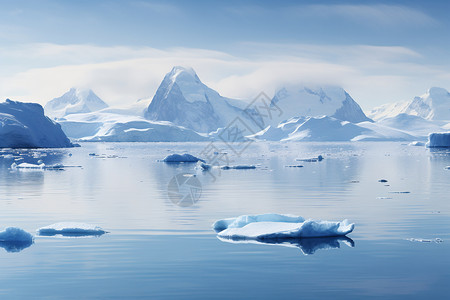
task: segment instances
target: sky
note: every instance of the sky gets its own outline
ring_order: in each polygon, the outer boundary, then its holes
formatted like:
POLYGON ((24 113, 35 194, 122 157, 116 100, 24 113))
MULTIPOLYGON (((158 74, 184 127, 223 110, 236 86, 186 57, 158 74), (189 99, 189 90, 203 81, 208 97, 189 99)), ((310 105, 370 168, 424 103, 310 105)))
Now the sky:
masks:
POLYGON ((432 85, 450 89, 450 20, 447 16, 450 6, 446 1, 271 1, 105 1, 0 0, 0 98, 44 104, 74 87, 91 89, 110 105, 124 106, 141 99, 151 99, 164 76, 174 65, 193 67, 202 81, 225 97, 250 100, 261 92, 271 95, 284 85, 340 85, 367 111, 376 106, 386 103, 407 100, 425 93, 432 85))

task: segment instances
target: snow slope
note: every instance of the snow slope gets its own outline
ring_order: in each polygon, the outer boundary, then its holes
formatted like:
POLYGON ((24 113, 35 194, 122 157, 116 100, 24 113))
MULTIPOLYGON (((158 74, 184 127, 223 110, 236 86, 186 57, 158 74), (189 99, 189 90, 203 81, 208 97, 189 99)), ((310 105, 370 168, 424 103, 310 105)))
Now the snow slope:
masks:
POLYGON ((50 148, 71 147, 73 146, 58 124, 54 122, 44 115, 44 111, 41 105, 33 103, 26 103, 18 102, 7 99, 6 101, 0 104, 0 147, 19 148, 50 148))
POLYGON ((248 126, 256 126, 253 121, 244 111, 247 105, 244 101, 235 100, 223 97, 217 92, 203 84, 193 69, 176 66, 164 78, 151 102, 145 115, 146 118, 153 121, 169 121, 176 125, 184 127, 202 133, 208 133, 227 126, 238 116, 244 120, 248 126))
POLYGON ((336 118, 343 121, 347 121, 355 123, 366 121, 370 121, 359 106, 345 90, 339 87, 331 86, 316 87, 296 86, 292 86, 279 89, 271 101, 271 106, 276 105, 281 109, 282 113, 278 118, 275 118, 276 123, 295 117, 316 117, 324 115, 336 118))
POLYGON ((368 121, 357 123, 355 124, 347 121, 343 121, 329 116, 323 116, 319 117, 293 118, 281 123, 277 126, 270 126, 264 130, 250 137, 263 140, 280 141, 412 141, 419 138, 406 132, 368 121))
POLYGON ((66 134, 71 138, 82 141, 105 142, 173 142, 196 141, 205 141, 207 138, 193 131, 173 124, 169 122, 153 122, 137 116, 100 111, 83 114, 73 114, 58 120, 66 134))
POLYGON ((400 114, 406 114, 420 117, 427 120, 450 120, 450 93, 445 89, 437 87, 431 87, 424 95, 417 97, 410 101, 394 103, 392 104, 386 104, 382 106, 374 108, 368 115, 375 120, 382 120, 382 119, 395 117, 400 114))
POLYGON ((52 118, 60 118, 70 114, 85 113, 97 111, 105 108, 109 106, 102 100, 91 90, 84 90, 72 88, 60 97, 52 99, 46 104, 44 108, 46 115, 52 118))

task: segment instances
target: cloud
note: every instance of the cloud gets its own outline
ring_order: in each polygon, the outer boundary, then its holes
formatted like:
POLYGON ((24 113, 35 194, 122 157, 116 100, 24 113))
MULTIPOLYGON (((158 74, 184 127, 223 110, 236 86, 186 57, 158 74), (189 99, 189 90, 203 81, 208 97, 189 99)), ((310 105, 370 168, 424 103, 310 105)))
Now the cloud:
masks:
POLYGON ((262 91, 271 94, 279 87, 285 84, 331 84, 343 86, 365 109, 388 102, 403 100, 422 93, 431 86, 447 87, 449 77, 448 66, 436 66, 424 64, 422 55, 408 48, 400 47, 384 47, 365 45, 341 46, 332 45, 268 44, 261 45, 247 44, 242 46, 251 49, 260 48, 262 52, 250 51, 251 55, 235 56, 222 52, 205 49, 185 48, 158 49, 147 47, 102 47, 88 45, 28 44, 20 49, 0 48, 0 55, 6 59, 16 61, 19 71, 4 73, 0 76, 0 97, 26 101, 33 101, 44 104, 49 100, 62 94, 73 86, 92 88, 99 96, 112 105, 129 104, 141 98, 151 98, 165 75, 175 65, 191 66, 195 69, 203 82, 226 97, 251 99, 262 91), (35 67, 29 69, 30 61, 35 62, 35 67))
POLYGON ((318 5, 301 5, 289 8, 290 14, 305 16, 311 16, 325 18, 333 18, 333 17, 355 21, 362 24, 373 25, 387 25, 385 26, 400 25, 414 26, 423 25, 432 25, 437 23, 437 21, 427 14, 421 11, 409 7, 398 5, 377 4, 375 5, 351 5, 347 4, 325 5, 316 4, 318 5))

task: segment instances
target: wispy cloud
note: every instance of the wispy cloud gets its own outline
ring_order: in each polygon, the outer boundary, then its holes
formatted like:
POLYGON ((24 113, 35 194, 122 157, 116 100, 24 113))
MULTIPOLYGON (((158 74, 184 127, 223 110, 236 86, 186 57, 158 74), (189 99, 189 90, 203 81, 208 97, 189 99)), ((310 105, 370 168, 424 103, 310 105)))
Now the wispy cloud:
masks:
MULTIPOLYGON (((175 65, 191 66, 195 69, 203 82, 228 97, 250 99, 262 91, 273 93, 275 89, 285 84, 332 84, 344 86, 366 110, 382 103, 406 99, 423 92, 428 88, 435 85, 448 88, 449 68, 445 66, 423 65, 421 54, 404 47, 382 47, 366 45, 341 46, 331 45, 297 45, 265 44, 262 48, 269 49, 270 55, 233 56, 223 52, 204 49, 183 48, 159 49, 144 47, 100 47, 89 45, 31 44, 17 52, 12 49, 0 49, 0 55, 6 59, 13 57, 18 62, 25 58, 42 62, 43 64, 29 69, 26 61, 23 70, 7 74, 3 73, 0 79, 0 97, 28 101, 36 101, 43 104, 74 86, 88 87, 93 89, 106 101, 113 105, 130 103, 142 98, 152 98, 164 75, 175 65)), ((249 48, 257 47, 250 43, 249 48)))
POLYGON ((302 5, 290 8, 291 14, 314 16, 324 18, 337 18, 350 20, 369 25, 406 25, 410 26, 425 25, 431 25, 436 23, 437 21, 429 15, 419 10, 409 7, 397 5, 375 4, 377 5, 356 5, 337 4, 333 5, 302 5))

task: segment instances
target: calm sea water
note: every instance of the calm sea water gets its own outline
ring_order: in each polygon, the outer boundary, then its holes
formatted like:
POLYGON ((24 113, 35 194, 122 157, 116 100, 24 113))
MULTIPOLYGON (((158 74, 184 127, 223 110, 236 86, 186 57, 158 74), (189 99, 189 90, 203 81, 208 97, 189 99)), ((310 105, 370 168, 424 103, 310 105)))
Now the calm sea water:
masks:
POLYGON ((233 164, 258 164, 256 170, 216 170, 211 173, 196 171, 193 164, 167 164, 157 161, 172 153, 188 152, 195 155, 201 153, 208 145, 203 143, 85 143, 79 148, 59 150, 13 151, 4 149, 0 161, 0 227, 17 226, 34 233, 37 228, 61 221, 80 221, 99 225, 111 233, 92 238, 36 237, 34 244, 18 252, 11 252, 7 245, 0 245, 0 298, 5 299, 174 299, 284 298, 319 299, 360 299, 365 298, 402 299, 446 298, 450 293, 450 171, 444 168, 450 165, 450 151, 436 151, 394 143, 253 143, 238 156, 229 148, 226 157, 233 164), (234 243, 218 240, 210 225, 216 220, 246 214, 258 214, 268 212, 296 214, 308 218, 330 220, 348 219, 356 224, 355 231, 348 236, 351 240, 327 239, 307 241, 293 241, 281 244, 234 243), (202 189, 194 189, 194 206, 176 206, 168 195, 168 184, 174 176, 184 173, 195 174, 202 189), (10 170, 11 162, 20 157, 28 163, 62 164, 68 166, 61 170, 10 170), (300 162, 295 159, 311 158, 323 154, 324 160, 320 162, 300 162), (302 168, 285 167, 302 164, 302 168))

